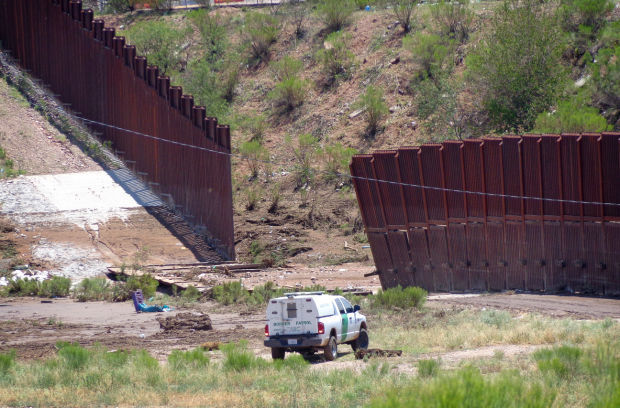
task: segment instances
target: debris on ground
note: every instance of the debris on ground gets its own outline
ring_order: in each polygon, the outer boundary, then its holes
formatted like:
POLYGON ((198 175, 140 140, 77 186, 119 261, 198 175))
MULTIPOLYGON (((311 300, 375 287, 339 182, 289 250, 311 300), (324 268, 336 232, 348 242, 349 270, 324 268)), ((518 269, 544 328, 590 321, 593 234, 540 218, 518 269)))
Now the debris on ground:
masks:
POLYGON ((220 346, 221 343, 216 341, 211 341, 200 344, 202 349, 210 351, 216 350, 219 350, 220 346))
POLYGON ((358 349, 355 353, 356 359, 363 359, 366 357, 396 357, 402 355, 402 350, 393 350, 371 349, 362 350, 364 349, 358 349))
POLYGON ((162 317, 155 319, 160 323, 160 328, 165 331, 180 330, 213 330, 211 319, 207 314, 183 313, 179 313, 174 316, 162 317))

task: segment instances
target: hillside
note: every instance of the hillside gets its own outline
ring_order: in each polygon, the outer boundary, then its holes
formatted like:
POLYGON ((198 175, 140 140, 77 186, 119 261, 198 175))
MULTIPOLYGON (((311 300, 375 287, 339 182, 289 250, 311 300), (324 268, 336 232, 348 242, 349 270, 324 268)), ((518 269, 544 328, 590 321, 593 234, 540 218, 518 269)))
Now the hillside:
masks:
POLYGON ((616 130, 620 127, 617 82, 618 4, 610 1, 564 0, 560 2, 503 2, 420 4, 408 1, 374 2, 370 11, 360 10, 348 1, 291 2, 278 6, 258 8, 223 8, 185 12, 138 12, 100 15, 143 54, 207 108, 207 112, 233 127, 235 227, 238 258, 278 265, 290 260, 315 266, 357 261, 371 263, 354 192, 347 176, 350 155, 431 141, 518 132, 539 131, 544 133, 616 130), (404 33, 403 14, 411 4, 411 31, 404 33), (377 119, 371 124, 370 113, 377 119))

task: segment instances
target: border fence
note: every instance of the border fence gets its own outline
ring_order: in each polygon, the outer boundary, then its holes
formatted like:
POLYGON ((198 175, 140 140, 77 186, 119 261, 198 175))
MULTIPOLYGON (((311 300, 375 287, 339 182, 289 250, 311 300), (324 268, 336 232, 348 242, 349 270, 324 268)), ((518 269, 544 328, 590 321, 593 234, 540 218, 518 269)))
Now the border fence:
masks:
POLYGON ((9 50, 22 67, 46 83, 62 102, 66 102, 93 129, 101 134, 101 139, 111 142, 116 153, 139 175, 148 181, 152 188, 183 214, 196 229, 205 234, 213 246, 228 259, 234 259, 233 219, 230 150, 230 130, 228 126, 219 125, 216 118, 206 117, 205 107, 195 106, 192 95, 184 95, 180 86, 171 86, 169 77, 160 74, 158 67, 149 65, 146 58, 137 55, 135 46, 126 44, 124 37, 116 36, 114 28, 106 27, 104 20, 94 19, 92 10, 83 10, 81 1, 57 0, 0 0, 0 39, 5 50, 9 50))
POLYGON ((620 294, 620 133, 533 135, 451 141, 354 156, 350 168, 364 224, 382 286, 419 286, 432 291, 502 290, 509 289, 548 292, 562 291, 614 295, 620 294))

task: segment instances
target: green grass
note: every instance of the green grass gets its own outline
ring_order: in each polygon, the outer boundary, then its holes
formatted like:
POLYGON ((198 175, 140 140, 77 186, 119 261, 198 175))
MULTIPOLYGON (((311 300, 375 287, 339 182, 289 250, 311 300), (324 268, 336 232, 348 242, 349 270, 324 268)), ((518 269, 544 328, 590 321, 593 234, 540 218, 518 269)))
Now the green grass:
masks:
POLYGON ((424 289, 417 287, 407 287, 403 289, 399 284, 397 287, 379 291, 376 295, 372 297, 372 303, 374 307, 383 308, 393 308, 408 309, 412 308, 421 309, 426 300, 427 293, 424 289))

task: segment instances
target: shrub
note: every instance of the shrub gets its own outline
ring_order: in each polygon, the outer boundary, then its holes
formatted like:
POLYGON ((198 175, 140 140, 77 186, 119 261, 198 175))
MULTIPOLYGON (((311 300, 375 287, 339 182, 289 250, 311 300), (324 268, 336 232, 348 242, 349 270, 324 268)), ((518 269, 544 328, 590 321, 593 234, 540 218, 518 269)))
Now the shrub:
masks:
POLYGON ((448 57, 451 53, 454 44, 451 40, 445 43, 441 36, 434 34, 426 34, 419 32, 411 36, 403 38, 403 48, 409 51, 414 62, 419 68, 416 80, 423 80, 427 78, 436 79, 443 73, 445 68, 451 68, 450 62, 448 57))
POLYGON ((55 276, 50 279, 46 280, 41 283, 41 287, 39 295, 46 297, 61 297, 68 296, 70 290, 71 284, 71 280, 68 278, 59 276, 55 276))
POLYGON ((383 97, 383 92, 379 87, 369 86, 364 94, 361 95, 358 104, 359 107, 365 110, 365 115, 367 123, 367 131, 369 136, 374 136, 378 130, 380 122, 388 114, 388 109, 383 97))
POLYGON ((220 349, 224 355, 224 359, 223 366, 225 370, 235 371, 239 372, 257 368, 262 368, 267 365, 267 361, 259 357, 256 357, 253 352, 247 350, 247 341, 243 340, 238 343, 229 343, 221 346, 220 349))
POLYGON ((425 302, 427 295, 427 291, 418 287, 407 287, 403 289, 399 284, 397 287, 381 290, 376 295, 372 297, 372 305, 376 307, 393 308, 395 307, 403 309, 416 308, 421 309, 425 302))
POLYGON ((279 183, 275 183, 272 187, 270 191, 270 205, 268 209, 268 213, 274 214, 278 212, 280 200, 281 198, 281 186, 279 183))
POLYGON ((184 299, 191 301, 196 301, 200 298, 201 294, 201 293, 195 286, 191 285, 190 285, 182 292, 181 297, 184 299))
POLYGON ((246 207, 247 211, 252 211, 257 208, 262 195, 262 189, 258 186, 251 186, 246 189, 247 200, 246 207))
POLYGON ((257 114, 255 115, 244 115, 241 119, 239 123, 239 127, 249 133, 251 141, 255 141, 262 144, 263 138, 268 125, 265 116, 261 114, 257 114))
POLYGON ((350 0, 320 0, 317 9, 325 24, 327 29, 331 32, 338 31, 347 25, 354 10, 354 3, 350 0))
POLYGON ((205 355, 203 350, 197 347, 196 349, 187 351, 173 350, 168 357, 168 363, 174 370, 189 369, 198 369, 206 367, 209 363, 209 357, 205 355))
POLYGON ((4 376, 8 374, 11 369, 15 364, 15 360, 16 354, 14 350, 11 350, 7 353, 0 353, 0 376, 4 376))
POLYGON ((276 288, 274 283, 272 281, 268 281, 263 285, 256 286, 253 290, 249 300, 250 304, 261 305, 266 304, 271 298, 283 296, 284 292, 284 289, 276 288))
POLYGON ((268 61, 270 57, 270 51, 271 45, 277 41, 279 30, 278 19, 272 16, 258 12, 249 12, 246 16, 243 33, 248 44, 250 53, 250 61, 257 63, 268 61))
POLYGON ((7 293, 11 295, 26 296, 36 296, 39 294, 41 287, 41 283, 34 279, 23 279, 19 279, 9 280, 9 283, 7 287, 7 293))
POLYGON ((386 0, 391 7, 391 11, 394 16, 398 21, 403 29, 404 32, 407 33, 411 31, 412 25, 412 20, 414 20, 419 0, 386 0))
POLYGON ((350 34, 346 33, 335 32, 327 36, 325 43, 325 47, 317 52, 316 56, 316 60, 322 65, 327 84, 330 85, 340 80, 345 80, 351 77, 354 64, 354 55, 350 50, 349 46, 350 38, 350 34))
POLYGON ((248 292, 242 285, 241 281, 234 281, 230 282, 226 282, 221 285, 213 287, 212 292, 212 297, 218 302, 224 305, 228 305, 242 301, 248 296, 248 292))
POLYGON ((532 380, 528 381, 517 372, 511 371, 504 371, 499 376, 484 378, 478 369, 471 367, 465 367, 452 373, 441 375, 427 382, 414 380, 408 385, 389 390, 386 394, 374 398, 369 406, 375 408, 390 407, 390 408, 415 406, 420 408, 433 407, 461 407, 465 408, 488 407, 519 407, 540 408, 552 406, 555 399, 555 391, 532 380))
POLYGON ((228 110, 228 106, 222 86, 222 79, 218 75, 216 67, 206 59, 202 59, 191 62, 188 66, 186 73, 183 76, 183 84, 185 91, 193 95, 197 105, 201 105, 205 106, 207 116, 216 117, 224 116, 228 110))
MULTIPOLYGON (((620 54, 620 43, 613 47, 603 48, 598 53, 596 62, 590 65, 590 69, 592 73, 592 98, 594 103, 603 110, 607 120, 617 127, 620 119, 620 112, 617 108, 620 104, 620 62, 618 57, 620 54)), ((617 33, 620 33, 620 25, 617 33)))
MULTIPOLYGON (((344 147, 341 143, 336 143, 336 144, 325 146, 323 150, 325 161, 325 181, 339 183, 345 178, 341 175, 347 172, 346 171, 353 155, 358 153, 356 149, 348 147, 344 147)), ((350 180, 347 176, 346 180, 350 180)))
POLYGON ((315 160, 315 157, 319 155, 321 151, 318 139, 310 134, 300 134, 297 138, 297 142, 295 146, 290 136, 286 137, 286 142, 290 147, 296 160, 294 171, 297 187, 301 187, 310 182, 314 179, 313 164, 315 160))
POLYGON ((440 364, 440 360, 430 359, 422 359, 424 360, 419 360, 417 365, 418 367, 418 375, 421 377, 435 377, 439 372, 440 364))
POLYGON ((538 133, 571 133, 594 132, 601 132, 611 130, 611 126, 608 125, 606 119, 600 115, 596 108, 588 106, 579 106, 571 101, 563 101, 558 104, 556 111, 551 113, 545 112, 538 115, 533 132, 538 133))
POLYGON ((133 291, 141 289, 143 294, 145 298, 149 298, 154 295, 159 284, 159 282, 155 279, 149 273, 145 273, 140 276, 133 276, 129 277, 126 283, 126 289, 129 291, 133 291))
POLYGON ((307 368, 311 364, 300 354, 295 354, 297 353, 289 355, 286 359, 280 359, 272 360, 272 363, 275 368, 279 370, 286 369, 296 371, 307 368))
POLYGON ((250 140, 242 144, 239 150, 241 154, 245 159, 251 174, 251 178, 256 178, 258 175, 261 162, 262 162, 268 159, 268 153, 266 149, 261 145, 260 141, 256 140, 250 140))
POLYGON ((490 326, 494 326, 500 329, 509 325, 512 320, 510 313, 506 311, 494 310, 485 310, 481 312, 480 319, 482 322, 490 326))
POLYGON ((308 85, 308 81, 295 77, 291 77, 277 83, 275 87, 268 95, 268 99, 274 102, 275 106, 282 109, 285 112, 290 112, 303 103, 307 94, 308 85))
POLYGON ((580 358, 583 352, 578 348, 565 345, 551 349, 544 349, 536 351, 533 356, 537 363, 539 371, 552 374, 559 378, 567 378, 572 377, 578 372, 580 358))
POLYGON ((548 109, 556 99, 566 80, 565 71, 561 63, 561 37, 553 18, 544 12, 537 0, 520 1, 515 0, 505 2, 497 11, 491 26, 490 33, 467 59, 467 75, 481 96, 482 103, 489 116, 488 126, 499 131, 529 131, 533 127, 538 114, 548 109))
POLYGON ((213 15, 204 9, 190 11, 187 15, 198 29, 200 33, 203 47, 205 51, 204 58, 211 63, 217 63, 225 54, 229 45, 224 18, 217 13, 213 15))
POLYGON ((59 349, 58 354, 61 358, 63 362, 66 367, 72 370, 80 370, 86 367, 90 359, 90 352, 86 349, 80 346, 76 343, 72 344, 66 343, 58 343, 57 346, 59 349))
POLYGON ((80 302, 110 300, 112 296, 110 284, 106 278, 85 278, 77 285, 73 292, 76 299, 80 302))
POLYGON ((470 1, 464 0, 460 0, 447 2, 446 0, 440 0, 440 2, 430 7, 432 17, 441 35, 449 37, 456 40, 461 43, 465 42, 468 39, 471 28, 473 18, 473 14, 468 7, 470 1))
POLYGON ((566 30, 576 32, 583 26, 589 27, 595 32, 599 30, 605 23, 605 16, 614 9, 614 2, 611 0, 561 0, 561 4, 558 10, 563 26, 566 30))
POLYGON ((181 48, 184 35, 184 29, 178 29, 163 21, 152 21, 137 22, 127 30, 122 32, 127 38, 130 43, 136 46, 138 54, 146 56, 150 64, 158 66, 162 75, 171 70, 179 70, 181 62, 181 48))

